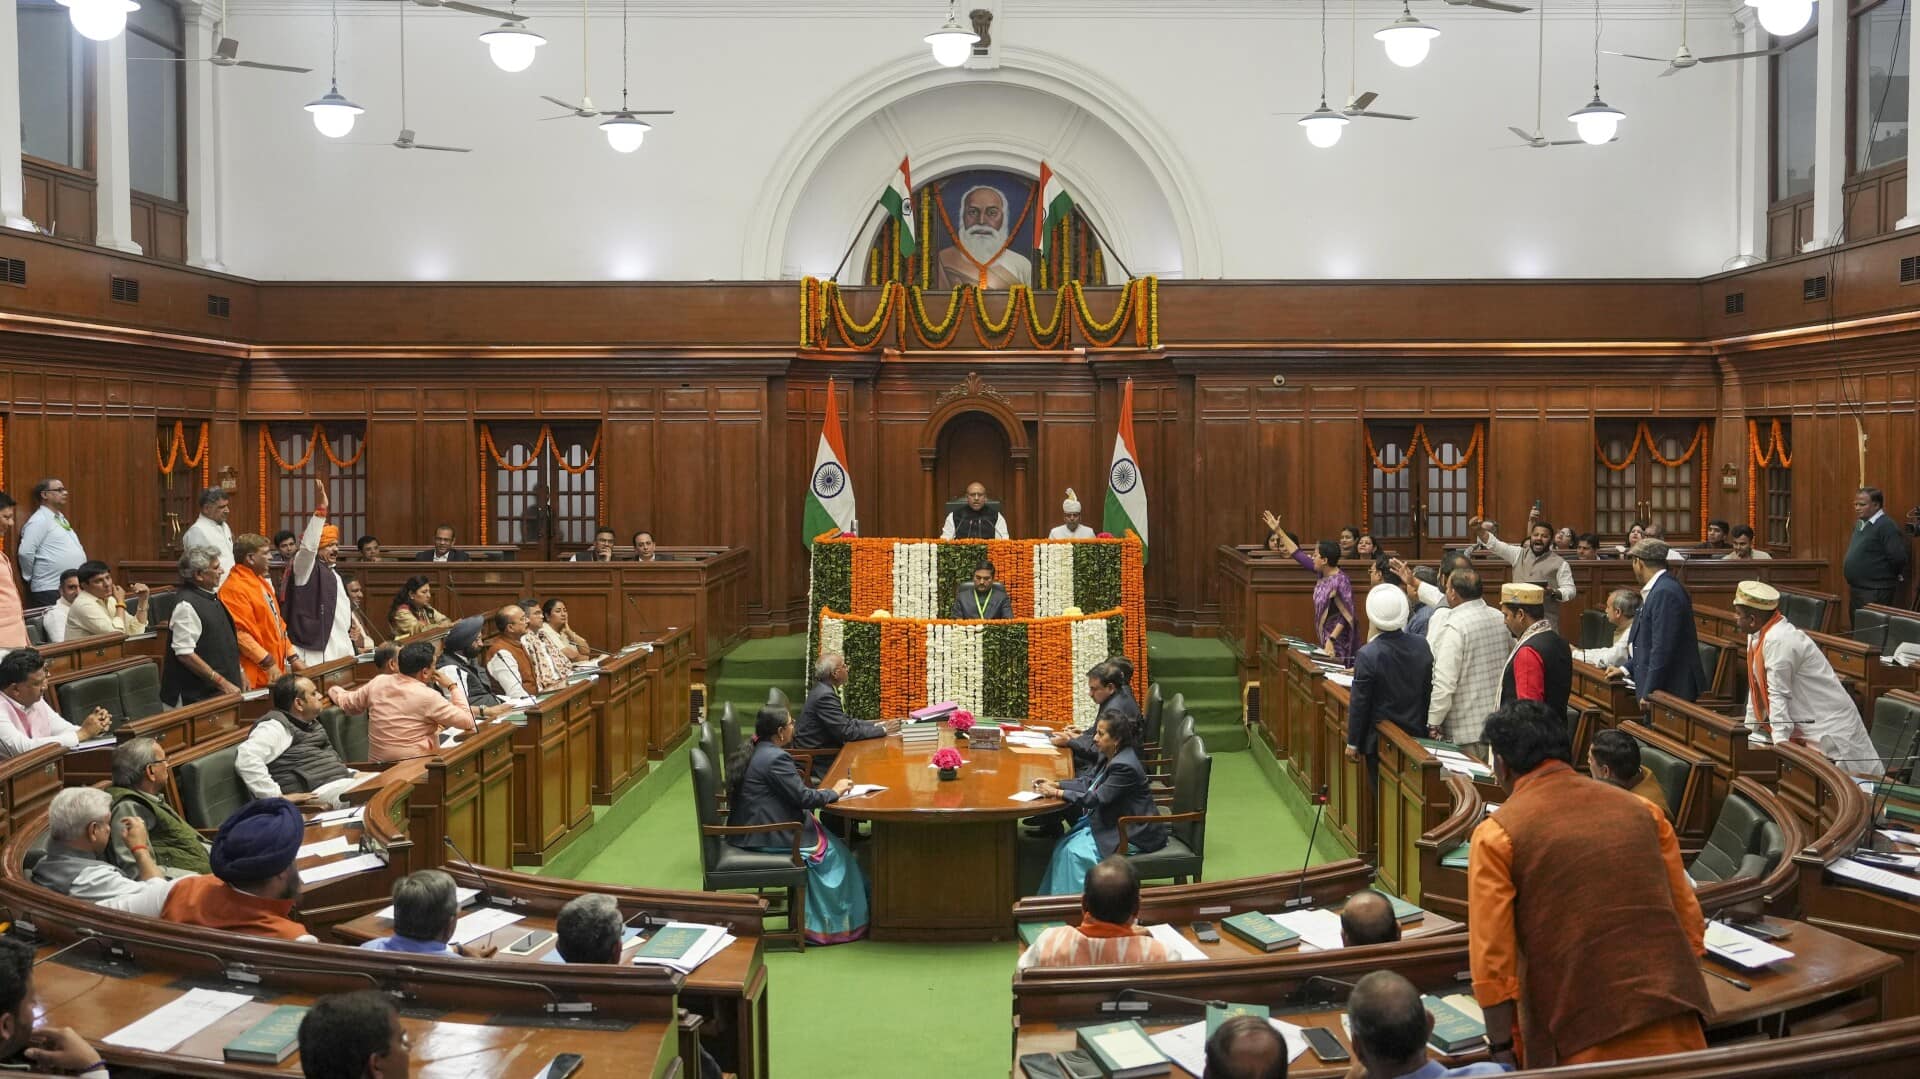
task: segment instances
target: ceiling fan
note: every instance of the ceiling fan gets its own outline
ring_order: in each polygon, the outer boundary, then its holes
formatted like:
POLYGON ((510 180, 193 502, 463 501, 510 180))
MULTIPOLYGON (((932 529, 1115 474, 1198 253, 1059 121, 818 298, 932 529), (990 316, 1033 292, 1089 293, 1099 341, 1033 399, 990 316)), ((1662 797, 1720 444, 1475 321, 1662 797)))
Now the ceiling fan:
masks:
POLYGON ((1450 6, 1463 6, 1480 8, 1488 10, 1506 13, 1523 13, 1531 9, 1525 6, 1503 2, 1503 0, 1444 0, 1450 6))
POLYGON ((1405 121, 1416 120, 1416 116, 1375 111, 1370 107, 1379 95, 1374 91, 1357 92, 1355 85, 1355 72, 1357 68, 1357 5, 1350 4, 1350 58, 1349 65, 1350 79, 1349 96, 1341 110, 1334 110, 1327 106, 1323 89, 1320 107, 1310 113, 1279 113, 1274 115, 1299 116, 1322 120, 1338 117, 1384 119, 1405 121))
POLYGON ((161 60, 167 62, 208 62, 220 67, 239 67, 295 73, 311 73, 311 68, 274 64, 238 59, 239 43, 236 39, 225 36, 228 25, 225 0, 222 0, 219 23, 221 35, 212 55, 204 57, 129 57, 129 60, 161 60))
MULTIPOLYGON (((1539 28, 1538 33, 1536 79, 1536 111, 1535 124, 1531 133, 1518 126, 1510 125, 1507 129, 1521 140, 1523 147, 1508 146, 1507 149, 1520 148, 1544 149, 1555 146, 1584 145, 1583 139, 1548 140, 1543 134, 1544 24, 1544 0, 1542 1, 1537 20, 1539 28)), ((1617 136, 1607 141, 1619 141, 1617 136)))
POLYGON ((1682 0, 1682 39, 1674 55, 1670 59, 1606 50, 1609 55, 1654 62, 1666 65, 1658 77, 1668 77, 1679 71, 1694 67, 1702 63, 1711 63, 1779 55, 1785 51, 1782 47, 1743 52, 1705 56, 1696 56, 1691 53, 1688 44, 1688 11, 1687 0, 1682 0))
POLYGON ((627 5, 622 1, 622 67, 621 108, 614 110, 596 109, 588 92, 588 41, 586 0, 582 0, 582 95, 578 104, 547 95, 540 95, 543 99, 565 110, 561 115, 540 118, 544 120, 607 117, 599 125, 606 134, 612 147, 621 152, 631 152, 639 147, 651 125, 638 118, 644 116, 666 116, 674 114, 674 110, 636 110, 628 107, 627 60, 628 40, 627 5))
POLYGON ((400 113, 401 127, 398 137, 390 144, 396 148, 404 150, 416 149, 463 153, 471 152, 469 148, 463 148, 422 143, 416 141, 415 133, 407 124, 406 65, 407 56, 405 28, 405 3, 400 8, 399 32, 400 48, 400 113))
POLYGON ((442 8, 509 22, 524 22, 527 16, 494 8, 463 2, 463 0, 411 0, 411 3, 427 8, 442 8))

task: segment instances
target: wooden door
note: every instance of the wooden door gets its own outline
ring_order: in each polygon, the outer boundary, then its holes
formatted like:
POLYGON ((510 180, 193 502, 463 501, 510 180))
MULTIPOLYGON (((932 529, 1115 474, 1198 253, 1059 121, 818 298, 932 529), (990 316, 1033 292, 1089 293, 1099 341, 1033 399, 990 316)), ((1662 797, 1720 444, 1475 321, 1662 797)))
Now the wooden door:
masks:
POLYGON ((1015 509, 1010 505, 1012 476, 1010 444, 1004 431, 995 419, 982 412, 964 412, 954 417, 942 428, 937 445, 935 476, 936 517, 929 523, 929 534, 937 533, 948 501, 963 497, 967 486, 975 481, 985 485, 990 500, 1001 502, 1002 514, 1008 518, 1010 534, 1015 509))
POLYGON ((599 523, 600 503, 596 428, 593 424, 504 424, 487 424, 495 457, 489 461, 489 538, 493 543, 518 545, 523 560, 560 560, 590 546, 599 523))
POLYGON ((1479 509, 1485 442, 1478 423, 1369 423, 1368 434, 1372 444, 1367 479, 1368 529, 1381 549, 1407 559, 1437 559, 1447 548, 1464 546, 1469 540, 1467 522, 1479 509))

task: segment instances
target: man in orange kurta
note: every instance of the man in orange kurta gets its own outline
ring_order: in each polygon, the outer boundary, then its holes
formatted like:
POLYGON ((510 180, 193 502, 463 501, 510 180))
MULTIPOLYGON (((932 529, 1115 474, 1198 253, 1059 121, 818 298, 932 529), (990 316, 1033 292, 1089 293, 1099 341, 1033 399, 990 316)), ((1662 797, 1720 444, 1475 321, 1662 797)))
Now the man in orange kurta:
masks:
POLYGON ((267 539, 259 534, 245 534, 234 540, 235 565, 219 589, 219 598, 233 619, 249 689, 266 688, 274 678, 298 667, 273 587, 268 581, 271 548, 267 539))
POLYGON ((1676 838, 1661 809, 1628 791, 1581 776, 1571 768, 1571 746, 1563 716, 1540 702, 1515 701, 1497 711, 1485 729, 1499 779, 1512 795, 1472 833, 1469 858, 1469 950, 1474 996, 1484 1011, 1491 1053, 1496 1062, 1535 1068, 1668 1054, 1706 1048, 1702 1018, 1710 1007, 1700 963, 1705 928, 1701 910, 1681 861, 1676 838))

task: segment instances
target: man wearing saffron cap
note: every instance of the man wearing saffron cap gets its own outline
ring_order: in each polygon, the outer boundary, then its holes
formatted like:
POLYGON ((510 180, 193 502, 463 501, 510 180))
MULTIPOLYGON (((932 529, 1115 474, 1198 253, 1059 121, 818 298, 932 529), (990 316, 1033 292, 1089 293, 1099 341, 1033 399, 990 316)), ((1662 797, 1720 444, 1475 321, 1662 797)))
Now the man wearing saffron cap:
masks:
POLYGON ((284 798, 259 799, 240 808, 220 826, 209 855, 213 875, 197 875, 176 881, 160 914, 165 920, 258 936, 311 942, 316 939, 290 914, 302 891, 296 860, 305 825, 299 810, 284 798))
POLYGON ((1762 739, 1775 743, 1791 741, 1810 745, 1847 772, 1879 777, 1885 770, 1852 697, 1848 694, 1819 647, 1804 632, 1779 615, 1779 591, 1763 581, 1740 581, 1732 607, 1738 630, 1747 635, 1749 670, 1745 722, 1762 739))
POLYGON ((353 654, 350 633, 352 623, 351 608, 344 585, 334 568, 340 537, 338 528, 327 523, 329 504, 325 482, 316 480, 320 498, 289 566, 282 603, 290 641, 300 662, 309 667, 353 654))
POLYGON ((1053 528, 1049 535, 1049 539, 1057 540, 1066 539, 1091 539, 1096 537, 1095 531, 1081 522, 1082 506, 1072 488, 1068 488, 1062 506, 1064 523, 1053 528))

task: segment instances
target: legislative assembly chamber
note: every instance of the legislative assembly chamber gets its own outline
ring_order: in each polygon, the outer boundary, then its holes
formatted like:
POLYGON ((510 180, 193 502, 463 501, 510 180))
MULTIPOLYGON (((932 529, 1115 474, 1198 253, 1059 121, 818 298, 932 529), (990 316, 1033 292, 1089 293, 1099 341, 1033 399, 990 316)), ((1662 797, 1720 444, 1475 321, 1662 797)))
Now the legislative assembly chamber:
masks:
POLYGON ((0 8, 0 483, 0 1067, 22 1075, 481 1079, 995 1077, 1759 1079, 1920 1075, 1920 190, 1905 174, 1918 33, 1908 0, 4 0, 0 8))

